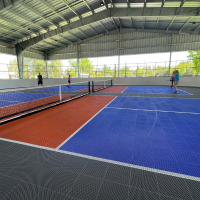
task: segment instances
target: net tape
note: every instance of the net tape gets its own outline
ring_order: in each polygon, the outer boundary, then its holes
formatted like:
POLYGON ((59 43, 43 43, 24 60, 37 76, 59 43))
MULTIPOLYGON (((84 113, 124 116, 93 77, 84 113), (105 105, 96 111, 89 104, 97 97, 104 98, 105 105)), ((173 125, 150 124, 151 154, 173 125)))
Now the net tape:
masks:
POLYGON ((101 90, 105 89, 112 86, 112 79, 107 79, 109 80, 94 81, 92 81, 92 91, 93 93, 98 91, 101 90))

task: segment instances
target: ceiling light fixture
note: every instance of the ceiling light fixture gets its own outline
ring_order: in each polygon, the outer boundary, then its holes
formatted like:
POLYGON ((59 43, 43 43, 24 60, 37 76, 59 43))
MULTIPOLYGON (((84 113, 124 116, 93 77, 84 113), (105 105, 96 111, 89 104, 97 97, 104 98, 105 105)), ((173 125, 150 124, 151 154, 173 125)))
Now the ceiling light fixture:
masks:
POLYGON ((100 4, 100 6, 104 6, 103 0, 100 4))

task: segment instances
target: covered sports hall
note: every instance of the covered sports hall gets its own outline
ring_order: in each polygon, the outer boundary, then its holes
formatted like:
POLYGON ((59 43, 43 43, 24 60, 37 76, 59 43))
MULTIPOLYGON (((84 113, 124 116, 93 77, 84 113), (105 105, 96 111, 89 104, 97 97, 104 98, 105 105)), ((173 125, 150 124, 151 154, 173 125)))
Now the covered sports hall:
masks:
POLYGON ((142 200, 200 200, 200 64, 198 51, 200 47, 200 0, 0 0, 0 53, 16 56, 16 67, 11 65, 4 67, 0 64, 0 200, 142 200), (184 61, 172 60, 173 52, 196 51, 195 58, 184 61), (180 77, 177 93, 175 93, 170 81, 171 76, 174 70, 179 70, 180 77), (169 53, 162 63, 158 57, 151 63, 144 62, 147 53, 152 55, 156 54, 169 53), (91 67, 91 63, 83 64, 85 58, 106 58, 103 66, 96 65, 91 67), (122 61, 123 56, 135 56, 142 55, 141 62, 135 62, 133 58, 130 63, 122 61), (72 60, 70 67, 57 67, 58 60, 72 60), (34 68, 34 62, 25 63, 26 58, 38 60, 44 63, 34 68), (43 77, 43 86, 37 86, 37 76, 39 72, 43 77), (71 75, 71 84, 68 84, 68 75, 71 75))

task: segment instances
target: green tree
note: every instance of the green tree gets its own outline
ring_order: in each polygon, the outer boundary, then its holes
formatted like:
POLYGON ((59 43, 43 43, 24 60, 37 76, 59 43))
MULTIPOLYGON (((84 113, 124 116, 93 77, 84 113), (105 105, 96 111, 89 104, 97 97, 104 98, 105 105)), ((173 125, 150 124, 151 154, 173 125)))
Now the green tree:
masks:
POLYGON ((181 76, 187 76, 196 75, 197 73, 196 69, 197 71, 197 69, 194 65, 193 61, 190 61, 186 62, 182 62, 180 63, 174 68, 171 70, 179 70, 180 77, 181 76))
POLYGON ((196 50, 198 51, 189 51, 189 56, 187 57, 191 60, 192 60, 194 66, 193 67, 193 74, 190 75, 198 75, 200 72, 199 65, 200 67, 200 50, 196 50))
POLYGON ((141 77, 145 76, 146 68, 144 67, 142 68, 137 68, 137 70, 135 70, 135 73, 137 77, 141 77))
POLYGON ((126 67, 122 67, 120 70, 120 73, 119 73, 121 77, 130 77, 131 75, 131 71, 129 67, 127 65, 126 67))
POLYGON ((59 78, 63 77, 63 71, 61 65, 62 67, 62 64, 60 60, 52 60, 54 61, 50 61, 48 64, 49 78, 59 78))
POLYGON ((13 60, 12 62, 11 60, 8 68, 9 73, 10 72, 15 72, 15 73, 14 77, 17 78, 19 78, 19 73, 18 69, 17 60, 13 60))
MULTIPOLYGON (((23 63, 23 76, 25 79, 32 78, 36 78, 39 72, 41 73, 43 77, 47 77, 46 69, 46 65, 45 61, 41 60, 26 58, 24 58, 23 63)), ((49 77, 52 78, 60 78, 62 75, 61 61, 52 61, 48 62, 49 73, 49 77)), ((15 60, 16 61, 11 61, 10 64, 9 71, 11 71, 15 72, 15 78, 19 78, 17 61, 15 60)))
POLYGON ((152 76, 150 77, 155 76, 155 70, 153 69, 149 66, 148 68, 147 66, 146 75, 147 76, 152 76))
MULTIPOLYGON (((95 72, 93 71, 94 67, 91 60, 87 58, 83 58, 85 59, 80 59, 79 62, 79 67, 80 77, 82 73, 83 74, 88 74, 90 76, 95 76, 95 72)), ((78 70, 78 65, 77 61, 69 61, 69 62, 71 66, 70 75, 74 74, 73 75, 77 74, 78 70)), ((69 71, 67 70, 66 70, 64 71, 69 71)))
POLYGON ((104 66, 101 72, 100 76, 103 77, 113 77, 114 75, 114 70, 112 70, 109 66, 105 65, 104 66))
POLYGON ((168 76, 168 70, 170 70, 166 67, 158 66, 156 67, 155 76, 168 76))

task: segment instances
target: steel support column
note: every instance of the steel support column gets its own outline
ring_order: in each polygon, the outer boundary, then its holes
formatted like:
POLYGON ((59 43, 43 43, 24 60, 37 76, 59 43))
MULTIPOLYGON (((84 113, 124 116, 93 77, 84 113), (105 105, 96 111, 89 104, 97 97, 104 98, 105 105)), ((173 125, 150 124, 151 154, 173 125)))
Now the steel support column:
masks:
POLYGON ((23 58, 22 53, 23 49, 21 45, 20 44, 16 44, 15 47, 17 59, 18 68, 19 72, 19 79, 23 79, 23 58))
POLYGON ((49 78, 49 74, 48 65, 48 61, 47 52, 44 53, 46 67, 46 78, 49 78))
POLYGON ((77 43, 77 60, 78 74, 78 78, 80 78, 80 74, 79 63, 79 47, 77 43))
POLYGON ((169 69, 168 76, 170 76, 171 62, 172 53, 173 39, 173 33, 171 36, 171 42, 170 55, 169 65, 169 69))

